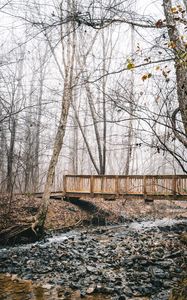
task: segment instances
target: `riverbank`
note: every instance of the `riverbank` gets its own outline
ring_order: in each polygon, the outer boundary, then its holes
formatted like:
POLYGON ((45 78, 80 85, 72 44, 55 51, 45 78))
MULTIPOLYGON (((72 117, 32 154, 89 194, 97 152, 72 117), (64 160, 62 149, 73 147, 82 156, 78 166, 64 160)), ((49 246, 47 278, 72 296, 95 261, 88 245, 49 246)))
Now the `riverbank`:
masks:
MULTIPOLYGON (((187 217, 187 201, 181 201, 161 200, 155 201, 152 203, 145 203, 144 200, 138 199, 116 199, 116 201, 106 201, 102 199, 88 199, 88 202, 96 207, 96 211, 85 209, 84 206, 80 207, 79 206, 63 200, 50 199, 47 216, 45 224, 45 228, 47 231, 78 227, 86 225, 96 224, 105 225, 135 220, 144 218, 151 219, 155 219, 167 217, 173 219, 187 217), (101 212, 105 211, 105 216, 103 219, 101 212)), ((24 223, 28 220, 30 223, 32 217, 36 214, 41 203, 41 199, 35 198, 32 196, 18 196, 18 195, 11 199, 7 196, 0 196, 0 230, 4 229, 19 223, 24 223)))
POLYGON ((187 224, 187 219, 179 220, 171 220, 169 217, 161 220, 152 221, 130 222, 121 225, 73 230, 66 233, 59 234, 39 243, 3 249, 0 250, 0 272, 6 274, 17 274, 18 277, 27 280, 31 280, 37 284, 43 285, 49 295, 43 299, 80 299, 84 297, 86 299, 114 299, 112 300, 136 299, 167 300, 173 287, 177 286, 178 281, 186 276, 187 247, 180 237, 182 232, 186 230, 187 224), (57 293, 54 297, 54 289, 57 293), (95 295, 93 298, 88 297, 95 295))

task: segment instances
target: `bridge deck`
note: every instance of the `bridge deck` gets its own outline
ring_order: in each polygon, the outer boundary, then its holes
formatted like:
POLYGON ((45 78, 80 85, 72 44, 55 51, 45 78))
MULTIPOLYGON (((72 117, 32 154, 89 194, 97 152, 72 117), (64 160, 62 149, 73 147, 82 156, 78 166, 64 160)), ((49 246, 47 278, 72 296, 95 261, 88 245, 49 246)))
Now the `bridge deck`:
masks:
POLYGON ((63 179, 64 189, 64 196, 69 197, 76 197, 87 196, 92 198, 95 197, 103 197, 107 199, 111 199, 121 197, 137 197, 157 199, 174 199, 187 200, 187 175, 144 175, 146 176, 138 175, 125 176, 105 175, 97 175, 93 176, 89 175, 65 175, 63 179))

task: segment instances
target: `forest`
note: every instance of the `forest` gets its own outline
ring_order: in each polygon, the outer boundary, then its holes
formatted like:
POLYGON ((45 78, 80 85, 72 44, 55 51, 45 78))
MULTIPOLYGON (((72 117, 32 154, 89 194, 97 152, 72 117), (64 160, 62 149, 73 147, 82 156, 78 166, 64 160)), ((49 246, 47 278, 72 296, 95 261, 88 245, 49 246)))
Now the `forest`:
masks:
MULTIPOLYGON (((166 246, 166 252, 160 260, 172 269, 168 261, 179 271, 164 270, 163 276, 160 266, 149 272, 162 283, 149 282, 145 274, 139 274, 136 280, 140 283, 142 275, 144 289, 135 290, 131 285, 124 293, 125 283, 112 273, 113 283, 117 283, 119 294, 111 284, 106 287, 107 277, 99 281, 90 278, 101 273, 94 264, 86 272, 90 275, 83 284, 77 271, 72 273, 78 277, 79 287, 68 274, 68 288, 80 290, 79 296, 64 288, 60 299, 79 299, 84 296, 88 299, 119 299, 186 300, 186 278, 183 282, 181 298, 171 293, 172 285, 187 277, 185 271, 187 203, 183 200, 187 200, 187 0, 181 0, 0 0, 0 220, 0 243, 8 247, 13 244, 41 240, 36 252, 37 259, 33 261, 32 246, 23 264, 28 262, 30 271, 45 248, 45 235, 52 239, 50 230, 71 230, 77 228, 75 252, 81 249, 81 236, 83 236, 83 249, 88 238, 93 252, 95 233, 98 244, 101 240, 95 226, 90 233, 80 231, 81 226, 107 224, 111 226, 122 224, 127 227, 130 242, 135 250, 126 249, 129 255, 140 256, 143 246, 148 247, 149 241, 154 239, 154 245, 163 239, 161 253, 166 246), (165 220, 169 216, 171 222, 169 243, 162 230, 157 234, 149 229, 133 239, 131 233, 129 222, 149 222, 153 219, 165 220), (70 192, 84 190, 89 183, 90 200, 85 197, 65 195, 65 185, 71 181, 70 192), (115 188, 115 197, 105 195, 105 182, 111 192, 115 188), (155 201, 146 193, 151 187, 155 197, 163 200, 155 201), (142 198, 137 201, 135 196, 142 190, 142 198), (132 187, 130 192, 123 192, 128 184, 132 187), (97 181, 100 186, 100 192, 96 189, 97 181), (120 183, 123 190, 120 195, 120 183), (98 195, 94 194, 94 187, 98 195)), ((1 273, 19 274, 22 279, 41 280, 41 275, 34 278, 31 271, 26 275, 26 269, 19 269, 16 261, 14 271, 0 263, 0 300, 10 282, 1 273)), ((118 256, 114 255, 116 243, 123 243, 119 238, 122 228, 117 237, 113 231, 110 239, 111 249, 107 248, 111 266, 118 256)), ((49 274, 53 271, 58 273, 58 265, 50 266, 48 271, 43 270, 42 259, 38 263, 43 271, 36 274, 48 274, 43 282, 48 291, 49 278, 58 278, 49 274)), ((63 251, 77 264, 78 254, 70 251, 74 243, 70 239, 70 244, 61 245, 63 251)), ((35 294, 28 299, 58 299, 57 295, 36 297, 37 291, 31 291, 35 294)), ((60 255, 51 242, 47 244, 58 261, 60 255)), ((0 249, 0 257, 5 262, 11 257, 11 250, 5 254, 0 249)), ((147 261, 159 260, 152 253, 147 253, 147 261)), ((133 267, 140 263, 143 272, 145 266, 132 257, 133 267)), ((82 259, 90 265, 89 250, 82 259)), ((130 266, 126 260, 124 274, 129 274, 130 266)), ((18 300, 27 299, 25 294, 22 299, 15 295, 11 299, 18 300)), ((104 253, 103 243, 99 249, 104 253)), ((50 262, 49 253, 44 253, 50 262)), ((123 251, 118 252, 121 260, 123 251)), ((102 254, 101 265, 105 263, 102 254)), ((18 256, 17 249, 12 253, 18 256)), ((103 232, 108 235, 106 227, 103 232)), ((68 267, 73 270, 73 265, 68 267)))

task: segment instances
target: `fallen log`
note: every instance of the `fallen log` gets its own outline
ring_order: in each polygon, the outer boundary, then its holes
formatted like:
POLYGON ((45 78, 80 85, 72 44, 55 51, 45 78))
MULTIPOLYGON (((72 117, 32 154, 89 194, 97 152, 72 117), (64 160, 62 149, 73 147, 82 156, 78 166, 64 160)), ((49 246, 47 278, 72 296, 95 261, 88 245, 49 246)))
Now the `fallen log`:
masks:
POLYGON ((15 225, 5 229, 0 232, 0 245, 13 245, 17 243, 26 243, 33 242, 39 239, 38 235, 37 234, 33 228, 33 223, 22 223, 20 224, 15 224, 15 225))

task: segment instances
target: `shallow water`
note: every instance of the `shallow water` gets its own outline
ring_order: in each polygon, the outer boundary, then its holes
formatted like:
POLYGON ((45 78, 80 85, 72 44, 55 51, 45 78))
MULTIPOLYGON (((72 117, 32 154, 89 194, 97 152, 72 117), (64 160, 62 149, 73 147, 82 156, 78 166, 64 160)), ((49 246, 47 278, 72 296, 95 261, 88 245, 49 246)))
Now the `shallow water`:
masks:
POLYGON ((130 224, 129 229, 138 230, 148 229, 148 230, 152 228, 159 227, 171 226, 182 223, 184 224, 185 222, 187 225, 187 219, 178 219, 162 218, 164 219, 159 219, 146 221, 138 222, 134 222, 130 224))
MULTIPOLYGON (((144 221, 135 221, 129 224, 129 225, 125 224, 115 225, 105 226, 101 226, 98 228, 103 228, 107 230, 112 229, 117 229, 120 227, 123 232, 123 228, 127 230, 145 230, 149 230, 152 228, 169 226, 173 226, 173 225, 182 223, 187 225, 187 219, 178 219, 162 218, 164 219, 159 219, 144 221)), ((46 241, 43 241, 30 244, 26 244, 15 246, 15 248, 20 249, 29 249, 34 245, 39 244, 37 245, 42 244, 43 246, 52 244, 57 243, 62 243, 69 238, 78 236, 80 234, 81 230, 71 230, 71 231, 64 233, 54 235, 51 237, 46 239, 46 241)), ((14 248, 14 247, 1 248, 0 246, 0 253, 5 251, 6 253, 7 249, 14 248)))
MULTIPOLYGON (((61 296, 60 290, 56 289, 57 288, 49 290, 40 286, 33 284, 32 281, 25 281, 17 279, 11 276, 3 275, 5 274, 0 274, 0 300, 59 300, 66 299, 77 300, 82 299, 77 291, 72 295, 69 298, 67 295, 65 299, 62 295, 61 296)), ((86 300, 103 300, 112 299, 107 296, 101 295, 96 295, 89 295, 83 298, 86 300)))
POLYGON ((6 299, 7 300, 25 300, 29 299, 36 300, 44 300, 53 299, 48 297, 49 296, 45 294, 45 290, 40 287, 36 286, 33 286, 31 281, 12 280, 12 277, 1 274, 0 277, 0 299, 2 300, 6 299))

